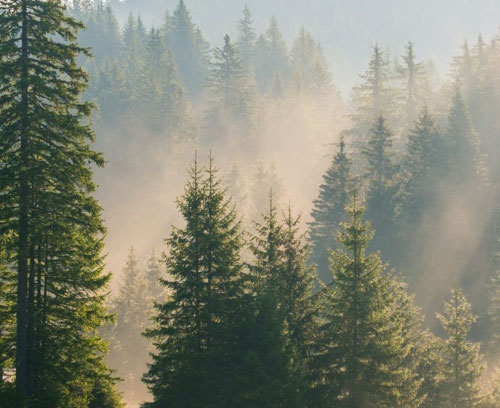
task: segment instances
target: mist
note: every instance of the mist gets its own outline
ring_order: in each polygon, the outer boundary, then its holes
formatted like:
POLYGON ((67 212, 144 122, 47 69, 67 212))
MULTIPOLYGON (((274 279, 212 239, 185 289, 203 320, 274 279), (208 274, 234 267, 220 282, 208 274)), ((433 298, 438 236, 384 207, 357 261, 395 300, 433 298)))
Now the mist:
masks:
MULTIPOLYGON (((451 288, 463 287, 479 320, 472 325, 470 338, 478 342, 490 367, 496 366, 499 350, 492 340, 490 285, 497 266, 495 255, 498 250, 499 123, 497 116, 500 89, 498 56, 500 3, 492 1, 429 2, 367 1, 246 1, 251 17, 254 50, 245 61, 242 33, 237 28, 245 1, 186 1, 193 37, 188 44, 176 44, 178 1, 111 2, 112 18, 101 11, 73 10, 88 26, 80 41, 93 48, 97 59, 82 61, 92 79, 86 97, 98 105, 93 124, 97 137, 95 148, 103 152, 108 164, 95 172, 107 232, 105 248, 107 268, 113 272, 112 295, 118 299, 124 284, 124 269, 132 246, 139 261, 138 269, 144 270, 151 250, 161 255, 174 226, 181 228, 185 222, 175 201, 182 196, 195 158, 204 167, 211 155, 249 238, 256 234, 255 223, 268 208, 270 191, 280 214, 290 205, 295 214, 301 214, 300 231, 315 255, 327 262, 328 252, 320 253, 310 229, 318 221, 313 212, 321 200, 321 185, 327 182, 324 174, 332 167, 343 140, 352 165, 352 177, 367 208, 366 217, 375 229, 375 237, 369 249, 380 250, 381 259, 405 279, 425 317, 424 326, 439 336, 446 335, 435 314, 441 311, 451 288), (412 192, 413 178, 408 140, 425 107, 433 117, 440 151, 448 152, 424 169, 431 174, 412 192), (378 116, 384 116, 393 141, 384 153, 391 168, 382 198, 375 198, 366 150, 378 116), (410 41, 414 50, 415 93, 410 96, 403 67, 410 41), (99 36, 107 17, 116 25, 107 38, 116 43, 113 54, 99 51, 99 36), (237 60, 242 65, 222 79, 217 75, 223 52, 226 63, 237 60), (378 51, 387 77, 377 85, 371 76, 378 51), (147 69, 157 60, 170 77, 164 85, 147 69), (164 48, 150 48, 155 26, 165 42, 164 48), (466 138, 456 143, 454 136, 460 124, 466 138), (161 89, 150 101, 143 89, 161 89), (227 80, 232 92, 230 96, 220 83, 227 80), (418 196, 417 211, 407 197, 418 196), (383 218, 388 207, 392 207, 390 222, 383 218), (302 26, 308 31, 299 44, 302 26), (231 57, 233 47, 240 56, 231 57), (277 32, 270 22, 275 17, 277 32)), ((120 372, 127 380, 119 386, 131 408, 152 397, 140 380, 147 367, 145 361, 130 369, 134 374, 120 372)), ((317 261, 319 278, 329 284, 331 272, 317 261)), ((334 236, 346 218, 332 219, 329 235, 334 236)), ((117 350, 110 358, 111 368, 120 355, 117 350)))

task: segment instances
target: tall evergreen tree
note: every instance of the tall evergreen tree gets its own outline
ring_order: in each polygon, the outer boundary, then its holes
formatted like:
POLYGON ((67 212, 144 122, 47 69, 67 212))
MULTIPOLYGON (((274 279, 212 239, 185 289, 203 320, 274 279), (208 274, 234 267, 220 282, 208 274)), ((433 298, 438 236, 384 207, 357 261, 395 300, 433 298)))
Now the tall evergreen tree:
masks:
POLYGON ((410 367, 404 366, 409 354, 409 348, 406 342, 402 313, 396 306, 400 304, 392 275, 387 273, 377 253, 366 255, 366 248, 373 234, 368 225, 361 220, 364 210, 359 204, 355 195, 352 203, 347 209, 349 220, 345 222, 338 238, 344 249, 332 251, 331 268, 334 284, 328 286, 324 289, 320 350, 316 357, 316 380, 315 387, 319 405, 327 403, 342 407, 352 407, 419 406, 407 405, 408 395, 415 394, 419 382, 412 382, 413 373, 410 367))
POLYGON ((478 343, 471 342, 468 337, 472 324, 476 321, 476 317, 471 313, 471 306, 461 289, 452 289, 451 294, 451 299, 445 303, 444 314, 437 315, 447 336, 443 353, 443 360, 444 376, 442 384, 442 391, 445 401, 445 407, 454 408, 472 408, 478 406, 481 400, 479 380, 484 370, 478 343))
POLYGON ((403 85, 401 97, 404 108, 404 126, 409 127, 417 118, 417 114, 420 106, 429 102, 425 99, 429 97, 429 87, 426 70, 423 62, 417 62, 413 43, 410 42, 405 46, 406 52, 402 57, 402 64, 398 65, 397 72, 399 78, 403 85))
POLYGON ((144 406, 182 406, 203 407, 223 400, 224 386, 217 392, 214 381, 222 378, 218 370, 224 363, 223 350, 234 349, 234 337, 229 329, 234 323, 234 314, 238 308, 237 301, 243 291, 241 265, 239 256, 242 240, 236 215, 223 191, 211 159, 207 170, 200 169, 196 160, 191 170, 190 178, 183 195, 178 201, 178 206, 186 222, 185 228, 175 228, 168 240, 167 273, 169 277, 164 282, 169 293, 167 301, 159 306, 155 328, 147 333, 154 339, 158 351, 153 354, 153 362, 144 379, 153 393, 154 401, 144 406), (219 366, 212 360, 217 354, 219 359, 219 366))
POLYGON ((310 232, 310 239, 312 247, 311 261, 317 265, 319 277, 324 281, 328 281, 331 276, 329 272, 329 249, 337 249, 336 235, 341 222, 345 220, 345 208, 349 202, 349 198, 355 186, 354 178, 351 174, 351 160, 349 159, 345 150, 345 140, 342 138, 339 145, 339 150, 335 155, 329 168, 323 176, 323 183, 320 185, 318 197, 313 203, 314 207, 311 213, 312 220, 309 224, 310 232))
POLYGON ((256 40, 256 36, 255 31, 253 27, 253 22, 252 18, 251 13, 247 5, 245 5, 242 18, 237 22, 237 26, 238 36, 237 45, 238 51, 242 61, 243 66, 250 72, 253 72, 253 67, 254 51, 256 40))
POLYGON ((208 114, 208 130, 218 137, 235 138, 235 132, 238 139, 248 140, 251 136, 256 106, 256 97, 254 87, 241 63, 240 57, 236 48, 231 42, 229 36, 225 35, 223 48, 215 48, 211 72, 209 79, 209 88, 215 101, 208 114))
POLYGON ((278 74, 284 82, 288 82, 290 75, 290 70, 287 46, 283 38, 277 22, 276 18, 272 17, 265 33, 260 36, 256 44, 256 79, 260 89, 264 91, 270 91, 270 86, 275 75, 278 74))
POLYGON ((123 391, 125 399, 130 403, 139 403, 148 395, 142 388, 141 377, 137 378, 137 373, 141 373, 145 370, 149 352, 151 351, 148 340, 141 334, 148 328, 153 309, 153 303, 147 291, 148 286, 144 272, 140 268, 134 249, 131 246, 123 273, 118 295, 113 301, 112 311, 116 317, 116 322, 110 333, 110 352, 108 360, 113 368, 117 370, 117 374, 124 380, 120 387, 123 391))
POLYGON ((391 115, 394 110, 392 105, 393 97, 393 90, 389 84, 390 78, 389 63, 381 47, 376 44, 373 48, 373 51, 366 74, 361 75, 362 83, 354 88, 354 101, 356 105, 356 110, 352 117, 354 123, 352 129, 347 133, 351 134, 357 150, 361 149, 365 142, 364 138, 369 132, 374 121, 381 116, 387 117, 392 124, 392 119, 391 115))
POLYGON ((403 168, 404 174, 404 181, 401 186, 400 196, 399 200, 401 205, 400 212, 405 221, 411 225, 418 223, 425 212, 432 207, 433 201, 437 199, 437 191, 439 184, 439 179, 444 176, 444 166, 442 162, 444 157, 443 141, 432 116, 425 106, 409 133, 403 168))
POLYGON ((366 162, 367 202, 367 218, 371 221, 376 233, 375 239, 376 247, 381 248, 383 254, 391 255, 391 248, 393 248, 395 240, 393 240, 394 228, 394 219, 396 203, 396 196, 398 187, 394 179, 396 172, 396 168, 394 162, 394 154, 392 151, 393 135, 387 124, 386 120, 382 115, 375 120, 370 135, 363 153, 366 162))
POLYGON ((301 83, 295 86, 315 97, 327 94, 333 90, 331 74, 330 75, 328 64, 321 47, 312 37, 310 33, 301 27, 298 35, 293 44, 290 55, 291 59, 291 65, 296 79, 299 78, 301 83))
POLYGON ((91 379, 98 375, 106 376, 110 382, 115 382, 102 366, 102 354, 105 348, 96 331, 106 318, 104 290, 110 276, 104 273, 101 253, 104 231, 100 207, 92 196, 95 187, 90 166, 103 164, 102 156, 89 148, 94 136, 86 121, 91 111, 91 105, 80 101, 79 96, 87 85, 87 74, 76 65, 76 56, 87 51, 75 43, 76 33, 83 26, 68 15, 61 1, 17 1, 0 1, 0 139, 0 211, 2 240, 6 241, 7 264, 16 270, 17 283, 16 306, 16 387, 21 398, 28 398, 35 406, 87 406, 92 394, 91 379))
POLYGON ((448 117, 448 131, 446 137, 448 156, 449 175, 451 183, 451 188, 456 190, 462 187, 474 185, 480 188, 480 183, 485 180, 480 175, 484 175, 479 155, 479 142, 478 135, 472 127, 468 111, 460 91, 456 88, 453 98, 451 108, 448 117))
POLYGON ((183 0, 179 0, 178 4, 172 15, 168 15, 163 30, 167 46, 172 52, 180 73, 182 81, 189 95, 194 95, 200 93, 208 73, 208 44, 202 35, 200 30, 193 22, 190 14, 183 0))

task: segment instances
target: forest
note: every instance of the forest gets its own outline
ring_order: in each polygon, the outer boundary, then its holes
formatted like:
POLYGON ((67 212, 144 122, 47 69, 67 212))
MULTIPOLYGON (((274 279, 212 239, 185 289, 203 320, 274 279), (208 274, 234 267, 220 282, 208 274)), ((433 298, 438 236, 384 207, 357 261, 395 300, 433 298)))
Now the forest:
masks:
MULTIPOLYGON (((460 39, 460 47, 448 44, 450 59, 441 73, 436 55, 420 55, 419 36, 400 40, 401 50, 375 40, 361 45, 353 21, 339 11, 353 35, 353 54, 331 51, 344 42, 318 30, 323 15, 289 13, 295 28, 271 13, 274 2, 210 0, 0 0, 0 408, 500 408, 500 33, 460 39), (203 16, 214 29, 199 26, 197 16, 203 16), (239 17, 230 19, 237 4, 239 17)), ((478 14, 493 12, 487 0, 478 14)), ((353 8, 369 3, 359 0, 353 8)))

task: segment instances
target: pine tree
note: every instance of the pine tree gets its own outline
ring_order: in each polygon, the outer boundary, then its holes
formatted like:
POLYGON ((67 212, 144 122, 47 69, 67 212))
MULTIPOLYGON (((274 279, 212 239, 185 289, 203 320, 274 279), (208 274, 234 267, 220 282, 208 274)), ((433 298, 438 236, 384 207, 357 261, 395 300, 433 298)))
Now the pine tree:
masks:
POLYGON ((299 34, 294 42, 290 53, 292 69, 296 75, 295 78, 300 78, 300 89, 307 92, 314 97, 327 94, 333 90, 332 80, 327 61, 320 46, 312 37, 310 33, 301 27, 299 34))
POLYGON ((387 117, 392 124, 392 119, 391 114, 394 110, 392 104, 394 93, 389 84, 390 77, 389 66, 389 62, 380 46, 376 44, 373 48, 373 52, 366 73, 361 76, 363 83, 354 88, 354 101, 356 105, 356 110, 352 117, 354 124, 352 128, 348 132, 353 139, 354 147, 358 150, 362 148, 366 142, 364 139, 365 135, 369 133, 374 121, 381 116, 387 117))
POLYGON ((310 253, 310 247, 304 243, 304 237, 299 233, 300 223, 300 217, 293 217, 290 204, 284 217, 283 228, 283 234, 284 266, 282 272, 281 294, 280 299, 282 309, 285 315, 286 331, 298 368, 308 382, 311 378, 311 363, 310 358, 315 340, 316 328, 317 299, 313 295, 317 277, 315 268, 307 264, 310 253))
MULTIPOLYGON (((8 255, 7 264, 16 270, 17 283, 16 306, 16 386, 20 397, 29 399, 35 406, 86 406, 92 392, 90 382, 102 360, 105 346, 95 331, 106 319, 104 290, 111 276, 104 273, 101 253, 104 231, 100 207, 92 195, 95 189, 90 167, 103 164, 102 156, 89 148, 94 136, 87 122, 92 104, 80 102, 79 97, 86 87, 87 75, 76 64, 76 56, 87 52, 75 42, 77 31, 83 26, 67 15, 65 7, 60 1, 23 1, 0 1, 0 76, 1 80, 0 107, 0 149, 2 153, 0 168, 0 202, 1 232, 8 255)), ((111 383, 116 382, 107 373, 103 373, 111 383)))
POLYGON ((394 231, 394 220, 396 201, 396 195, 398 187, 394 179, 396 172, 393 156, 392 147, 393 135, 391 131, 387 126, 386 119, 381 116, 377 118, 372 127, 370 137, 363 152, 364 157, 366 161, 367 203, 367 218, 371 221, 376 232, 375 241, 376 247, 381 248, 383 254, 391 256, 394 243, 393 237, 394 231))
POLYGON ((145 277, 147 290, 147 294, 151 300, 150 302, 152 306, 154 302, 159 302, 163 300, 164 290, 161 280, 164 275, 162 262, 153 249, 149 256, 145 273, 145 277))
POLYGON ((482 164, 479 160, 479 142, 477 134, 471 126, 469 115, 463 98, 458 88, 457 88, 453 97, 452 104, 448 118, 448 131, 446 137, 448 156, 449 175, 452 189, 459 189, 460 187, 473 185, 479 187, 484 178, 479 177, 482 171, 482 164))
MULTIPOLYGON (((225 387, 215 388, 215 382, 225 377, 218 369, 225 369, 225 354, 234 348, 234 333, 231 329, 235 324, 243 289, 242 278, 242 264, 238 257, 242 243, 239 224, 217 177, 211 157, 207 170, 200 170, 196 161, 191 171, 190 178, 183 195, 178 201, 178 206, 186 222, 185 228, 175 228, 168 240, 167 273, 169 278, 164 280, 169 296, 166 302, 159 305, 156 326, 148 335, 154 338, 157 349, 145 380, 153 394, 154 402, 144 406, 182 406, 202 407, 223 401, 225 387)), ((233 394, 224 396, 232 398, 233 394)))
POLYGON ((406 52, 402 57, 403 63, 397 67, 397 74, 404 87, 403 88, 401 96, 405 112, 404 111, 405 125, 406 127, 410 126, 417 119, 417 115, 419 108, 422 104, 426 104, 426 99, 429 95, 429 87, 426 70, 423 62, 417 62, 416 59, 413 43, 410 42, 405 46, 406 52))
POLYGON ((315 359, 316 375, 315 391, 320 405, 326 403, 341 407, 353 407, 371 406, 375 407, 396 406, 405 406, 405 397, 414 394, 418 384, 411 381, 413 374, 410 367, 405 366, 409 351, 404 330, 406 324, 401 320, 402 312, 396 309, 401 300, 394 292, 394 279, 391 274, 386 273, 378 253, 366 255, 365 250, 373 234, 367 223, 362 222, 363 209, 359 204, 355 195, 352 203, 347 209, 349 219, 343 226, 338 238, 344 249, 332 251, 331 268, 334 283, 324 289, 323 299, 320 349, 315 359))
POLYGON ((279 28, 276 18, 272 17, 265 33, 260 36, 256 44, 256 79, 260 89, 264 91, 269 91, 273 79, 275 74, 279 74, 281 78, 284 82, 288 82, 290 75, 290 70, 287 47, 279 28))
POLYGON ((242 64, 249 72, 253 72, 253 65, 254 49, 256 41, 256 36, 255 31, 253 27, 253 22, 252 17, 247 5, 245 5, 242 18, 237 22, 237 27, 238 35, 237 46, 239 54, 241 58, 242 64))
POLYGON ((471 306, 461 289, 452 289, 451 294, 451 299, 445 303, 444 315, 438 314, 438 318, 447 335, 443 355, 444 377, 442 387, 446 407, 455 408, 472 408, 478 406, 481 400, 479 380, 484 370, 478 344, 468 340, 471 325, 476 321, 476 317, 471 313, 471 306))
POLYGON ((208 73, 208 44, 202 35, 200 30, 192 21, 191 15, 187 9, 183 0, 179 0, 178 4, 172 15, 167 18, 163 29, 166 44, 173 54, 176 63, 184 86, 189 95, 195 95, 201 92, 204 83, 208 73))
POLYGON ((146 367, 149 352, 151 351, 147 339, 141 335, 148 328, 151 315, 153 311, 153 303, 147 291, 148 285, 144 272, 140 268, 133 248, 131 247, 127 258, 126 265, 123 271, 122 280, 117 297, 113 301, 112 311, 116 317, 116 322, 110 334, 110 351, 109 360, 111 365, 123 381, 119 388, 123 390, 125 398, 128 402, 141 402, 147 395, 141 384, 141 379, 136 377, 136 373, 142 373, 146 367))
POLYGON ((188 104, 185 99, 184 89, 179 80, 176 64, 171 53, 166 47, 158 30, 153 29, 149 32, 145 54, 145 63, 138 79, 144 84, 141 93, 141 108, 139 112, 152 129, 160 133, 165 133, 173 139, 188 128, 190 120, 188 104))
POLYGON ((317 265, 319 276, 323 281, 327 281, 330 277, 328 269, 329 250, 337 248, 336 234, 341 222, 345 220, 345 208, 348 204, 350 195, 355 186, 354 178, 351 174, 351 161, 348 157, 346 152, 344 139, 342 138, 339 144, 339 150, 335 155, 329 168, 323 176, 323 183, 320 185, 318 197, 313 203, 314 207, 311 213, 312 220, 309 224, 310 232, 310 239, 312 247, 311 261, 317 265))
POLYGON ((254 264, 251 268, 254 282, 253 285, 256 292, 261 294, 268 290, 275 295, 279 302, 281 299, 281 285, 284 273, 284 262, 283 233, 282 226, 278 219, 276 206, 273 202, 272 189, 269 194, 269 200, 268 210, 261 215, 262 222, 255 222, 254 228, 256 232, 251 241, 250 246, 254 259, 254 264))
POLYGON ((401 186, 400 196, 401 206, 400 211, 403 218, 411 226, 417 224, 421 218, 432 206, 433 202, 437 197, 438 180, 444 176, 444 166, 442 162, 444 156, 443 141, 432 116, 425 106, 409 133, 407 145, 407 152, 404 158, 404 181, 401 186))
POLYGON ((254 116, 256 105, 256 99, 255 90, 242 64, 236 47, 232 44, 229 36, 225 35, 223 48, 215 48, 209 82, 209 88, 214 99, 214 103, 209 112, 207 128, 215 137, 236 138, 245 140, 250 138, 253 127, 254 116))

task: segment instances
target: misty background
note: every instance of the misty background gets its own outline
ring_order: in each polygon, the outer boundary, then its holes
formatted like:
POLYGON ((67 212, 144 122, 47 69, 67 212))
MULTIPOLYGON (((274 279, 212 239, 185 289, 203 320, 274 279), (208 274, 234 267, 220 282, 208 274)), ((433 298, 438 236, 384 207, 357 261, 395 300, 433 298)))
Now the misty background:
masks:
MULTIPOLYGON (((281 209, 290 202, 295 212, 302 214, 301 230, 307 235, 312 211, 325 175, 338 151, 342 135, 354 162, 353 172, 363 180, 366 170, 360 140, 368 134, 379 109, 383 109, 394 139, 390 149, 394 166, 393 181, 405 174, 407 136, 424 105, 429 109, 441 134, 447 134, 455 89, 459 88, 468 105, 478 96, 469 88, 477 79, 465 75, 469 57, 479 61, 479 43, 496 56, 500 7, 497 1, 283 1, 186 0, 184 4, 190 18, 192 54, 182 54, 183 44, 169 44, 169 22, 180 6, 178 1, 132 0, 93 4, 85 0, 73 3, 72 11, 88 25, 78 41, 93 49, 94 60, 81 60, 91 76, 87 97, 98 106, 93 122, 97 135, 96 146, 109 162, 104 169, 96 169, 97 196, 103 208, 108 233, 106 240, 107 266, 113 273, 112 292, 118 297, 126 270, 146 269, 159 260, 172 226, 183 223, 174 200, 181 195, 195 152, 203 163, 212 152, 246 230, 252 231, 253 223, 266 208, 270 189, 281 209), (229 44, 237 47, 241 33, 237 28, 246 4, 250 12, 256 50, 277 33, 276 49, 281 50, 282 62, 258 50, 244 64, 244 72, 233 72, 240 82, 235 86, 236 99, 217 93, 216 54, 229 44), (400 106, 379 105, 367 114, 364 109, 372 103, 366 89, 375 52, 380 52, 387 73, 386 86, 400 106), (399 74, 409 41, 413 47, 422 75, 412 113, 404 110, 401 94, 404 84, 399 74), (165 83, 157 81, 156 63, 169 73, 165 83), (145 100, 144 93, 164 87, 165 92, 145 100), (166 37, 167 47, 155 46, 155 38, 166 37), (317 64, 305 67, 299 65, 311 57, 317 64), (152 249, 158 258, 151 259, 152 249)), ((388 241, 398 235, 392 230, 378 232, 372 249, 382 249, 382 258, 407 278, 430 327, 439 331, 435 316, 452 286, 464 285, 480 318, 472 334, 481 340, 487 333, 488 285, 496 266, 498 201, 498 150, 494 149, 500 139, 493 102, 491 110, 468 107, 477 144, 472 141, 474 166, 487 168, 482 176, 461 184, 447 174, 413 237, 393 247, 388 241)), ((144 353, 137 355, 123 389, 132 406, 148 397, 140 378, 146 367, 147 347, 145 339, 144 353)), ((498 101, 497 88, 491 89, 491 100, 498 101)), ((327 268, 321 269, 320 277, 327 280, 327 268)), ((487 66, 496 76, 498 65, 487 66)))

